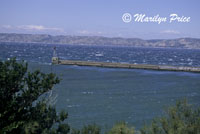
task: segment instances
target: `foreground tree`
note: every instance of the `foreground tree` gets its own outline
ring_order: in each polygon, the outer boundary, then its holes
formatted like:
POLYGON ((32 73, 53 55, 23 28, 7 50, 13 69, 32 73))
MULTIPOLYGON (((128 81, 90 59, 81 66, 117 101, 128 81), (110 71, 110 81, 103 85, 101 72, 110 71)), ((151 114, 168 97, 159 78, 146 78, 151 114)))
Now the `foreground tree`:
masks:
POLYGON ((128 125, 124 122, 118 122, 120 123, 116 123, 107 134, 134 134, 135 132, 134 128, 132 127, 128 127, 128 125))
POLYGON ((145 127, 141 129, 141 134, 200 134, 200 108, 195 109, 190 105, 188 104, 186 100, 182 100, 184 101, 178 101, 176 105, 177 106, 170 107, 167 112, 167 115, 161 118, 156 119, 152 122, 150 126, 145 126, 145 127))
POLYGON ((99 126, 95 124, 91 124, 93 125, 88 125, 84 126, 81 130, 76 129, 72 129, 72 130, 71 134, 100 134, 101 132, 101 130, 99 126))
POLYGON ((59 83, 59 79, 52 73, 48 74, 41 73, 40 71, 28 72, 28 66, 25 62, 20 63, 15 60, 16 59, 12 59, 8 61, 0 61, 0 129, 0 133, 7 134, 7 133, 28 134, 34 133, 41 134, 41 133, 46 134, 55 134, 59 133, 60 134, 64 133, 67 134, 70 130, 69 125, 62 122, 67 118, 67 113, 63 111, 58 114, 53 106, 49 105, 43 95, 52 89, 55 84, 59 83))

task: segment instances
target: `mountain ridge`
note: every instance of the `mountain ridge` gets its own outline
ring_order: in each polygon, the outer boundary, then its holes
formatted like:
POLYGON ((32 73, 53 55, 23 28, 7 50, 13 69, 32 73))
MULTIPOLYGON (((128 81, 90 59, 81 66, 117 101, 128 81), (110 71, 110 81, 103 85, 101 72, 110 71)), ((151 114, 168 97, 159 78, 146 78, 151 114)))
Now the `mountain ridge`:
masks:
POLYGON ((181 48, 196 49, 200 49, 200 39, 198 38, 188 38, 190 37, 185 38, 167 39, 150 39, 146 40, 138 38, 131 38, 113 37, 93 36, 84 36, 64 35, 59 35, 39 34, 28 34, 8 33, 0 33, 0 42, 6 42, 25 43, 35 43, 54 44, 61 44, 80 45, 106 45, 125 46, 145 47, 154 47, 173 48, 181 48))

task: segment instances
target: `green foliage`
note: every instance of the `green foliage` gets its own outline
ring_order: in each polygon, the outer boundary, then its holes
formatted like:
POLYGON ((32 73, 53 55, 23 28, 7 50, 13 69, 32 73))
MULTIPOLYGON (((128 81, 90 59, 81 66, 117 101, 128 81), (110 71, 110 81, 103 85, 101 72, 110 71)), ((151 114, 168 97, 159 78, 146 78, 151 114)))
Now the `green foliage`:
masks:
POLYGON ((100 134, 100 127, 94 124, 92 125, 84 126, 81 131, 81 134, 100 134))
POLYGON ((91 124, 93 125, 88 125, 83 127, 81 130, 81 131, 77 129, 72 129, 72 130, 71 134, 100 134, 100 127, 95 124, 91 124))
POLYGON ((118 122, 120 123, 116 123, 111 129, 108 133, 109 134, 134 134, 135 132, 134 128, 132 127, 133 128, 129 127, 128 126, 125 122, 118 122))
POLYGON ((145 127, 141 129, 141 134, 200 134, 200 108, 196 109, 194 109, 188 104, 186 100, 182 100, 184 101, 178 101, 176 105, 177 106, 170 107, 167 112, 167 116, 163 117, 153 121, 149 127, 145 126, 145 127))
POLYGON ((10 133, 27 134, 31 134, 35 133, 39 134, 41 133, 45 134, 61 133, 59 134, 65 133, 65 134, 69 132, 69 125, 61 123, 67 118, 67 113, 63 111, 59 114, 58 114, 53 106, 47 104, 45 98, 41 99, 43 94, 51 90, 55 84, 59 83, 59 79, 52 73, 48 74, 41 73, 40 71, 28 72, 28 65, 23 62, 19 63, 14 59, 4 62, 0 61, 0 128, 1 128, 0 132, 5 134, 10 133), (56 125, 58 127, 52 127, 56 125))
POLYGON ((71 134, 81 134, 81 131, 77 129, 72 129, 71 134))

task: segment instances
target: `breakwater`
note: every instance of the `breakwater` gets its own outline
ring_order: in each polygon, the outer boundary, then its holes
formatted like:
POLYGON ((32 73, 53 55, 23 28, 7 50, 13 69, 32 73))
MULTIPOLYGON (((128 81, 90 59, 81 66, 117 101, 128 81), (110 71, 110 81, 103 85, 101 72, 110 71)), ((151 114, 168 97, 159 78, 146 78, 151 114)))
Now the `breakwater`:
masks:
POLYGON ((60 60, 56 57, 54 57, 52 58, 52 62, 53 64, 70 65, 87 66, 103 67, 110 68, 120 68, 137 69, 144 69, 153 70, 170 71, 177 71, 192 72, 196 72, 200 73, 200 67, 192 67, 176 66, 160 65, 143 64, 136 64, 122 63, 118 63, 104 62, 100 62, 84 61, 68 60, 60 60))

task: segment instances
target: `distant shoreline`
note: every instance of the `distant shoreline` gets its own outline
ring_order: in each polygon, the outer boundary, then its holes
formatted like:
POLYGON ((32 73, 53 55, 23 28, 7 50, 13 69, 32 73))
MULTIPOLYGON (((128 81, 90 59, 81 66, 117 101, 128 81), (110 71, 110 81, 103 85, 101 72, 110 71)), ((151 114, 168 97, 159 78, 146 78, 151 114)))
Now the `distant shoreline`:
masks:
POLYGON ((112 38, 100 36, 69 36, 59 35, 55 36, 44 34, 26 34, 6 33, 0 33, 0 42, 3 43, 22 43, 43 44, 50 44, 65 45, 69 44, 72 45, 78 45, 99 46, 125 46, 138 47, 159 48, 171 48, 192 49, 200 49, 200 39, 196 38, 187 38, 167 39, 159 39, 145 40, 137 38, 128 38, 114 37, 112 38))
POLYGON ((45 43, 29 42, 0 42, 0 45, 5 43, 6 44, 29 44, 44 45, 49 45, 53 46, 58 45, 64 45, 79 46, 84 46, 99 47, 126 47, 137 48, 141 48, 156 49, 178 49, 193 50, 200 50, 200 48, 186 48, 170 47, 159 47, 143 46, 138 46, 122 45, 91 45, 83 44, 85 45, 81 44, 83 45, 79 44, 59 44, 53 43, 55 44, 49 43, 45 43))

